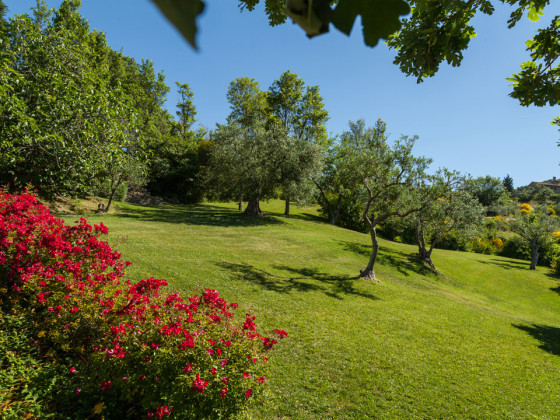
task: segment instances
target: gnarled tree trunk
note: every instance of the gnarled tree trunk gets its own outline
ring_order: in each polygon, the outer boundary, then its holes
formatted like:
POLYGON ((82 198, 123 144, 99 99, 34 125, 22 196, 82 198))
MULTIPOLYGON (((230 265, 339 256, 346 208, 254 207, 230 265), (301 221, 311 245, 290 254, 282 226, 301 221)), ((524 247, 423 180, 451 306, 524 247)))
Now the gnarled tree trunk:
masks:
POLYGON ((535 238, 531 243, 532 253, 532 257, 531 261, 530 270, 536 270, 536 266, 538 262, 539 256, 539 250, 540 246, 535 238))
POLYGON ((264 216, 264 214, 260 208, 260 196, 258 196, 251 198, 248 202, 248 204, 244 212, 244 215, 251 216, 264 216))
POLYGON ((426 248, 426 244, 423 230, 421 226, 417 224, 416 233, 416 237, 417 239, 419 259, 423 262, 427 263, 431 268, 435 268, 435 267, 431 259, 431 254, 435 245, 435 241, 433 239, 429 249, 426 248))
POLYGON ((377 256, 379 247, 377 237, 376 230, 376 226, 372 224, 368 217, 366 224, 367 223, 369 231, 372 242, 372 252, 370 256, 370 259, 367 266, 364 270, 360 270, 360 277, 378 282, 380 282, 376 278, 374 270, 374 266, 377 256))

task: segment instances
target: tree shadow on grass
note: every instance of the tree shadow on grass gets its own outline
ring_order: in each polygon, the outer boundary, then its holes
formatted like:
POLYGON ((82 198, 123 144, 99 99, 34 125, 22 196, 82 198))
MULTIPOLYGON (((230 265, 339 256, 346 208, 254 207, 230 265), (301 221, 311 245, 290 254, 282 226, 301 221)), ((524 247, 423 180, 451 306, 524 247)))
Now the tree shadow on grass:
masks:
MULTIPOLYGON (((411 272, 425 276, 434 275, 434 271, 426 266, 423 262, 419 260, 412 255, 403 252, 380 248, 377 257, 376 263, 391 266, 397 269, 402 274, 406 276, 410 276, 411 272)), ((369 258, 364 260, 364 267, 366 266, 372 251, 371 245, 365 245, 353 242, 341 241, 340 243, 345 251, 350 251, 354 253, 369 258)))
MULTIPOLYGON (((560 294, 560 286, 556 286, 558 287, 550 288, 550 290, 559 294, 560 294)), ((556 278, 556 274, 554 277, 556 278)))
POLYGON ((312 278, 320 282, 330 286, 330 291, 324 293, 333 298, 341 299, 340 294, 350 294, 373 300, 380 300, 377 297, 369 293, 360 291, 354 288, 354 282, 360 277, 333 276, 312 268, 308 268, 296 269, 291 267, 285 266, 276 266, 273 268, 286 271, 301 276, 295 278, 312 278))
POLYGON ((523 270, 528 270, 530 265, 530 261, 518 260, 506 261, 499 259, 495 258, 491 258, 488 260, 477 259, 474 261, 484 264, 489 264, 498 266, 508 270, 510 269, 523 270))
POLYGON ((331 276, 313 269, 295 269, 285 266, 276 266, 275 269, 283 270, 292 273, 298 274, 298 276, 283 276, 277 275, 244 263, 240 264, 224 262, 218 262, 216 265, 227 270, 239 279, 245 280, 271 291, 287 294, 293 292, 298 292, 321 291, 330 297, 342 300, 341 294, 351 294, 374 300, 379 299, 373 295, 355 290, 352 284, 355 279, 339 276, 331 276), (326 284, 322 285, 313 284, 314 280, 326 284))
POLYGON ((129 218, 148 221, 194 225, 200 225, 226 227, 235 226, 251 226, 280 225, 286 223, 276 217, 267 216, 261 217, 246 216, 236 210, 217 206, 196 204, 188 205, 174 205, 166 204, 158 206, 142 206, 142 208, 128 208, 122 213, 116 216, 123 218, 129 218))
POLYGON ((536 339, 541 342, 540 348, 554 355, 560 356, 560 328, 542 325, 517 325, 513 324, 514 327, 524 331, 528 333, 536 339))

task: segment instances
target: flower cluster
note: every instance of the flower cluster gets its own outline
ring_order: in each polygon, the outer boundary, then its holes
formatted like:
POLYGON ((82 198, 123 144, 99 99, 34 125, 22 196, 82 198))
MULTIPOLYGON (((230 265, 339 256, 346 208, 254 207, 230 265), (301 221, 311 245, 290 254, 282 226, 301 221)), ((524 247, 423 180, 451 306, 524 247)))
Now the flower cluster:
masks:
POLYGON ((68 355, 72 362, 66 371, 75 387, 74 397, 93 400, 97 397, 97 410, 102 410, 104 415, 111 415, 110 410, 125 410, 128 414, 136 412, 138 416, 187 418, 209 414, 229 415, 241 410, 265 384, 267 353, 287 333, 277 329, 269 337, 258 333, 253 314, 247 314, 241 326, 234 322, 236 303, 229 304, 214 290, 206 289, 201 293, 185 299, 178 294, 165 294, 166 281, 152 277, 135 283, 124 279, 125 268, 132 263, 121 260, 121 255, 100 238, 109 231, 102 223, 91 227, 83 217, 72 226, 57 218, 31 194, 11 195, 0 191, 0 291, 10 299, 25 303, 34 315, 41 332, 36 339, 68 355))

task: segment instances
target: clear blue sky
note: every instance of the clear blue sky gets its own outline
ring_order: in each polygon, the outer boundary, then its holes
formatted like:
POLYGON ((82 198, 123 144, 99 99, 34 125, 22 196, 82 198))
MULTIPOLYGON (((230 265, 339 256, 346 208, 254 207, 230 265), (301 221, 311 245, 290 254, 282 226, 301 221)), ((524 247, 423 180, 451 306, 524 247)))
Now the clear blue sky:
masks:
MULTIPOLYGON (((454 68, 443 64, 437 76, 420 84, 402 74, 392 62, 394 53, 381 44, 373 49, 365 46, 361 37, 361 26, 358 21, 350 38, 333 29, 331 33, 309 40, 300 29, 291 23, 271 29, 262 10, 240 13, 235 0, 206 0, 207 8, 199 20, 199 52, 194 51, 148 0, 82 0, 81 12, 93 28, 104 31, 111 47, 137 59, 148 58, 154 61, 156 69, 164 72, 167 84, 172 88, 166 105, 173 114, 177 99, 173 82, 188 83, 194 92, 198 123, 210 128, 224 121, 229 112, 226 94, 229 83, 238 76, 254 77, 265 90, 286 70, 294 71, 309 85, 318 85, 330 116, 328 130, 333 136, 346 129, 348 121, 362 118, 372 125, 378 117, 387 122, 393 140, 403 134, 420 136, 415 148, 416 154, 432 157, 434 168, 443 166, 476 176, 490 175, 501 178, 510 173, 516 187, 559 176, 560 149, 557 145, 560 134, 550 123, 560 112, 558 108, 522 107, 508 96, 512 86, 505 78, 518 71, 520 63, 528 59, 524 43, 538 28, 547 26, 553 16, 560 14, 560 2, 554 0, 539 23, 533 23, 525 18, 509 31, 505 25, 511 9, 496 1, 495 15, 477 17, 475 26, 478 36, 473 39, 460 67, 454 68)), ((35 5, 35 0, 5 0, 11 15, 26 13, 35 5)), ((57 8, 61 0, 50 0, 48 6, 57 8)))

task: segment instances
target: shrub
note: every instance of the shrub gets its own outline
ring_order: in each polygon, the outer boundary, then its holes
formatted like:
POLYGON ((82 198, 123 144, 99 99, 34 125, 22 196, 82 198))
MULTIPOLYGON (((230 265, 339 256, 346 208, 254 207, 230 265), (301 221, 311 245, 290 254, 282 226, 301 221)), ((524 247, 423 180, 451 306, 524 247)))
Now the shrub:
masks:
POLYGON ((531 256, 531 252, 530 245, 518 235, 516 235, 507 240, 506 240, 503 246, 499 252, 499 255, 506 257, 526 260, 530 260, 531 256))
POLYGON ((477 253, 490 255, 495 253, 496 249, 492 240, 490 239, 476 237, 470 240, 470 251, 477 253))
POLYGON ((123 280, 125 267, 131 265, 100 238, 109 232, 103 224, 91 226, 82 218, 72 227, 55 217, 30 194, 12 195, 0 192, 0 290, 2 294, 2 316, 15 311, 30 328, 26 333, 42 354, 48 354, 55 369, 48 370, 44 383, 62 382, 69 384, 35 397, 35 409, 13 413, 14 418, 41 412, 41 417, 63 414, 81 418, 100 414, 109 418, 128 417, 212 418, 232 415, 240 411, 266 389, 268 352, 276 343, 276 338, 288 335, 277 329, 270 338, 259 333, 252 314, 246 314, 243 322, 234 322, 236 303, 229 304, 214 290, 206 289, 200 294, 185 299, 176 294, 165 294, 166 280, 151 278, 135 283, 123 280))

